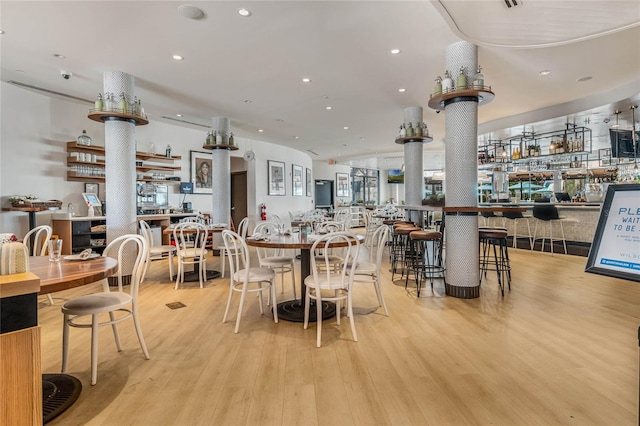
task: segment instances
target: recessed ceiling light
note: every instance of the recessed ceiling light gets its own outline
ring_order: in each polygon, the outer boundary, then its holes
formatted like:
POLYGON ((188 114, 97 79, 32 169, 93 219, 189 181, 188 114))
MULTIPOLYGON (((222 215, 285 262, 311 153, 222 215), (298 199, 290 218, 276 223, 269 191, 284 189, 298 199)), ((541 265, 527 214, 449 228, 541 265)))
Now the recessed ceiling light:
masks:
POLYGON ((391 54, 396 55, 402 52, 401 51, 400 49, 393 49, 389 52, 391 52, 391 54))
POLYGON ((0 29, 0 34, 4 34, 6 32, 4 30, 0 29))
POLYGON ((575 81, 579 82, 583 82, 591 80, 593 78, 590 76, 586 76, 579 78, 575 81))
POLYGON ((252 12, 249 10, 245 8, 241 8, 237 9, 237 11, 238 14, 243 17, 248 17, 252 15, 252 12))
POLYGON ((65 59, 66 57, 64 55, 60 54, 53 54, 53 56, 59 59, 65 59))
POLYGON ((258 129, 258 132, 264 132, 264 130, 262 129, 258 129))
POLYGON ((299 136, 295 136, 295 139, 299 139, 299 136))
POLYGON ((344 126, 343 128, 344 130, 348 130, 350 128, 348 126, 344 126))
POLYGON ((180 61, 184 59, 184 57, 180 55, 173 55, 172 58, 176 60, 180 61))
POLYGON ((178 11, 180 15, 186 18, 196 20, 204 18, 206 15, 204 11, 192 5, 188 4, 185 4, 178 7, 178 11))
POLYGON ((402 93, 406 91, 406 89, 404 88, 399 88, 398 91, 402 93))
POLYGON ((311 79, 310 78, 304 78, 301 80, 305 83, 307 83, 311 82, 311 79))
POLYGON ((245 103, 251 103, 253 102, 249 99, 245 99, 244 102, 245 103))
POLYGON ((546 76, 550 74, 552 72, 549 70, 543 70, 539 72, 539 75, 542 76, 546 76))
POLYGON ((325 110, 332 110, 332 108, 333 107, 329 106, 324 107, 327 109, 325 110))
MULTIPOLYGON (((365 137, 360 137, 360 140, 365 140, 365 137)), ((377 153, 376 152, 376 154, 377 154, 377 153)))
POLYGON ((183 117, 183 115, 181 114, 176 114, 177 117, 183 117))

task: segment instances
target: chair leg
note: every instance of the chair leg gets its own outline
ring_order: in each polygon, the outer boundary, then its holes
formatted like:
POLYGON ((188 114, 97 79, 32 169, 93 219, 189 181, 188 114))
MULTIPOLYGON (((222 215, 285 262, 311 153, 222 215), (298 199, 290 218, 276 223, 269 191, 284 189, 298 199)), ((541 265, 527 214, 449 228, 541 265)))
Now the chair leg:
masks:
POLYGON ((277 323, 279 322, 278 315, 276 293, 275 279, 273 279, 270 283, 270 290, 272 297, 273 303, 273 307, 272 309, 274 317, 274 322, 277 323))
POLYGON ((226 306, 222 322, 224 323, 226 322, 230 306, 232 301, 233 289, 234 284, 233 281, 233 277, 230 282, 229 293, 228 297, 227 306, 226 306))
POLYGON ((309 309, 310 303, 310 293, 309 295, 310 289, 311 288, 307 287, 305 294, 303 297, 305 297, 304 321, 303 328, 306 329, 308 328, 308 323, 309 319, 310 307, 309 309))
POLYGON ((68 354, 69 332, 69 326, 68 322, 69 318, 68 314, 64 314, 63 321, 63 332, 62 355, 62 362, 61 373, 66 373, 67 369, 68 354))
POLYGON ((47 294, 47 299, 50 305, 54 305, 54 302, 52 297, 51 294, 47 294))
POLYGON ((170 281, 173 280, 173 252, 171 251, 169 251, 168 255, 169 269, 170 281))
POLYGON ((294 295, 294 299, 297 299, 296 290, 295 268, 295 261, 292 261, 291 265, 292 281, 293 291, 294 295))
POLYGON ((351 291, 349 291, 347 297, 347 310, 349 314, 351 328, 352 332, 353 339, 356 343, 358 340, 355 325, 354 317, 353 312, 352 295, 351 291))
POLYGON ((132 314, 135 328, 138 338, 141 347, 146 360, 150 359, 150 357, 143 337, 139 319, 137 306, 134 306, 132 314))
POLYGON ((552 257, 554 253, 553 248, 554 250, 553 244, 554 246, 553 233, 553 222, 550 220, 548 221, 549 225, 549 231, 550 247, 552 257))
POLYGON ((538 222, 539 222, 536 218, 536 222, 535 224, 533 237, 531 247, 531 252, 532 250, 533 252, 536 239, 537 234, 538 222))
POLYGON ((564 251, 565 256, 567 253, 566 241, 564 233, 562 221, 561 220, 557 221, 559 222, 561 233, 563 245, 564 251))
POLYGON ((110 319, 112 323, 111 325, 118 352, 121 352, 122 350, 121 344, 117 327, 117 325, 115 322, 115 315, 113 311, 109 313, 110 319))
MULTIPOLYGON (((317 348, 321 347, 321 341, 322 319, 322 306, 321 293, 318 289, 316 292, 316 310, 317 342, 317 348)), ((338 318, 338 324, 339 320, 340 313, 338 307, 336 307, 336 314, 338 318)))
MULTIPOLYGON (((246 289, 246 284, 243 284, 243 289, 241 293, 241 297, 237 315, 235 328, 234 332, 236 335, 239 331, 239 327, 245 299, 247 288, 246 289)), ((262 304, 261 302, 261 306, 262 308, 262 304)))
POLYGON ((97 382, 97 374, 98 352, 98 315, 94 314, 92 317, 92 325, 91 348, 91 385, 95 385, 97 382))
POLYGON ((222 262, 221 269, 221 277, 224 278, 225 274, 225 265, 226 249, 220 249, 221 259, 221 264, 222 262))
POLYGON ((374 276, 374 284, 378 299, 379 303, 379 306, 382 306, 385 313, 385 316, 389 316, 389 315, 385 301, 382 292, 379 281, 377 276, 374 276))

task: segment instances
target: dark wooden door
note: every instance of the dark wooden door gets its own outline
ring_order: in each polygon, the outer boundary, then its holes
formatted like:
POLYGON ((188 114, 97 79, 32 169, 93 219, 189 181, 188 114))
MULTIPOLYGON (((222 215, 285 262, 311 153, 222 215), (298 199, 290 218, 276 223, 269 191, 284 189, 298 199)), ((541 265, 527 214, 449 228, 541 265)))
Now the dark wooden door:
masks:
POLYGON ((247 216, 247 174, 245 170, 241 172, 237 172, 231 173, 231 217, 236 228, 236 230, 241 220, 247 216))

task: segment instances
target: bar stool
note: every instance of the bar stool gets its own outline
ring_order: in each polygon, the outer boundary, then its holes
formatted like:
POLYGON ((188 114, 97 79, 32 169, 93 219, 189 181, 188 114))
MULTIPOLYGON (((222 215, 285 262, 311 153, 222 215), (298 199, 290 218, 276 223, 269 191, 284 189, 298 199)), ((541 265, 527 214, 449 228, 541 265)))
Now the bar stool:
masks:
POLYGON ((506 219, 513 220, 513 247, 517 249, 517 233, 518 223, 521 219, 525 221, 528 229, 528 238, 530 245, 530 249, 533 245, 532 235, 530 229, 530 221, 529 223, 530 216, 525 216, 520 212, 510 212, 506 211, 501 214, 504 219, 503 225, 506 224, 506 219))
POLYGON ((480 285, 484 276, 486 278, 486 272, 495 270, 497 274, 498 282, 502 294, 504 297, 504 283, 506 282, 510 291, 511 275, 511 268, 508 254, 507 233, 506 229, 492 228, 479 228, 480 251, 480 285))
POLYGON ((393 224, 394 228, 394 239, 392 265, 392 281, 394 280, 394 276, 398 268, 399 262, 402 266, 402 273, 401 277, 404 277, 404 272, 407 265, 406 258, 407 260, 407 255, 412 255, 407 251, 410 250, 409 237, 410 232, 421 229, 411 224, 403 223, 393 224))
MULTIPOLYGON (((560 226, 561 236, 564 250, 564 254, 567 254, 566 242, 564 234, 563 223, 562 219, 565 219, 559 216, 558 209, 553 205, 547 204, 533 205, 533 217, 537 219, 532 242, 531 249, 533 251, 537 233, 538 225, 540 221, 548 223, 548 229, 550 244, 551 255, 553 255, 553 247, 554 243, 553 234, 553 222, 558 222, 560 226)), ((544 246, 546 237, 546 233, 543 228, 541 251, 544 251, 544 246)))
POLYGON ((479 213, 483 219, 483 226, 486 227, 490 226, 492 221, 490 220, 493 218, 497 218, 501 217, 497 215, 492 211, 483 211, 479 213))
MULTIPOLYGON (((410 269, 413 269, 414 273, 417 291, 417 296, 420 297, 422 282, 428 278, 433 291, 433 286, 434 278, 445 278, 445 270, 442 255, 442 233, 433 231, 420 231, 411 231, 409 235, 412 248, 411 252, 415 254, 411 258, 410 269)), ((405 289, 407 289, 409 274, 408 272, 405 282, 405 289)))

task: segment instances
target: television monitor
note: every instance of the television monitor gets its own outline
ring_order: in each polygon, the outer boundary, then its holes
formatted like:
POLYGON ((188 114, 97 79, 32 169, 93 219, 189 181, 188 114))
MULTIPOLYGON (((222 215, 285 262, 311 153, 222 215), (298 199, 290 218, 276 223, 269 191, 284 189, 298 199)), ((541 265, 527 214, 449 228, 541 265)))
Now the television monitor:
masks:
POLYGON ((102 205, 98 197, 95 193, 82 193, 82 195, 84 199, 87 204, 87 206, 98 207, 102 205))
POLYGON ((403 184, 404 182, 404 173, 405 172, 400 169, 393 169, 388 171, 388 181, 386 181, 390 184, 403 184))
POLYGON ((634 146, 632 138, 632 131, 628 130, 610 129, 611 155, 614 158, 635 158, 636 153, 640 154, 640 132, 636 131, 636 136, 635 143, 636 152, 634 154, 634 146))
POLYGON ((571 202, 571 198, 569 194, 566 192, 555 192, 554 194, 557 201, 560 202, 571 202))

